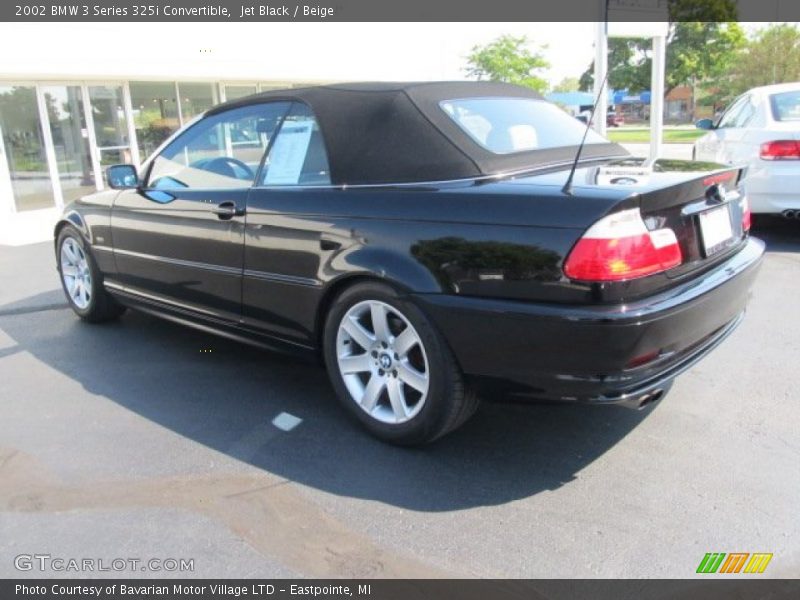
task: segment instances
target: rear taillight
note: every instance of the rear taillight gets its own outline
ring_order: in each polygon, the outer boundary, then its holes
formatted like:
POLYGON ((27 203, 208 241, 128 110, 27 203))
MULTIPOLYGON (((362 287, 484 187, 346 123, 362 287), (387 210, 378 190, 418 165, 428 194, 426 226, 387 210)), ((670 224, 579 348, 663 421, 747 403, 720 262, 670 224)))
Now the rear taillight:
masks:
POLYGON ((760 158, 766 160, 800 160, 800 142, 793 140, 777 140, 761 144, 760 151, 760 158))
POLYGON ((744 232, 748 232, 751 228, 752 218, 751 210, 749 204, 748 198, 744 195, 740 201, 740 205, 742 213, 742 227, 744 232))
POLYGON ((567 277, 575 280, 596 282, 629 280, 665 271, 681 264, 682 254, 674 232, 667 228, 649 231, 644 222, 638 209, 630 209, 608 215, 593 225, 582 237, 573 248, 564 264, 564 271, 567 277))
POLYGON ((733 183, 737 175, 737 171, 728 171, 730 172, 718 173, 704 178, 703 183, 706 186, 710 186, 715 184, 726 183, 733 183))

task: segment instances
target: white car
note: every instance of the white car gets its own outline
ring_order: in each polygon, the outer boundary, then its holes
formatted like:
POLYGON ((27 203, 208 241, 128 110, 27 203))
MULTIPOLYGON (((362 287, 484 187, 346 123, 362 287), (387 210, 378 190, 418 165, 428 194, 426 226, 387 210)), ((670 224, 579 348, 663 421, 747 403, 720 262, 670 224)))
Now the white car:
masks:
POLYGON ((753 213, 779 213, 791 218, 800 218, 800 83, 789 83, 751 89, 736 99, 717 120, 703 119, 697 122, 696 127, 710 131, 695 142, 693 153, 694 159, 748 166, 744 185, 753 213))

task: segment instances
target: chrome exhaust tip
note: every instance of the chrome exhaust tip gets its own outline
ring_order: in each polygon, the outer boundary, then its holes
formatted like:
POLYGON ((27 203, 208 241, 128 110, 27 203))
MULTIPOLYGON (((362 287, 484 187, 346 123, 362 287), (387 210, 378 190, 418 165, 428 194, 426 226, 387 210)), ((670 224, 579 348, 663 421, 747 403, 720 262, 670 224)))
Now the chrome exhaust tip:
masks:
POLYGON ((646 394, 638 399, 638 408, 641 409, 660 400, 664 393, 664 390, 656 390, 656 391, 646 394))
POLYGON ((783 217, 787 219, 791 219, 798 218, 798 214, 800 214, 800 211, 790 210, 792 209, 789 209, 785 210, 781 213, 783 217))

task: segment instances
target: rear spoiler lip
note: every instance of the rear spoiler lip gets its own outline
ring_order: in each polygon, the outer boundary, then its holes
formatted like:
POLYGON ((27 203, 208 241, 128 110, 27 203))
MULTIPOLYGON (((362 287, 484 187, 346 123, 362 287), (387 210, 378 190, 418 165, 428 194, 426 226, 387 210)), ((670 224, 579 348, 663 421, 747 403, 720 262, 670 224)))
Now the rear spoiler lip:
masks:
POLYGON ((743 180, 746 169, 742 166, 733 166, 711 171, 694 173, 695 176, 667 186, 634 193, 628 198, 629 202, 638 202, 640 208, 644 212, 656 211, 681 206, 684 214, 692 213, 697 205, 708 207, 709 199, 716 197, 717 202, 735 200, 744 195, 739 183, 743 180), (731 181, 731 185, 724 185, 727 180, 731 181))
POLYGON ((705 175, 703 181, 704 184, 709 186, 714 184, 723 182, 728 179, 731 173, 737 171, 735 185, 738 186, 745 178, 749 168, 747 164, 743 164, 741 165, 735 165, 717 170, 705 175))

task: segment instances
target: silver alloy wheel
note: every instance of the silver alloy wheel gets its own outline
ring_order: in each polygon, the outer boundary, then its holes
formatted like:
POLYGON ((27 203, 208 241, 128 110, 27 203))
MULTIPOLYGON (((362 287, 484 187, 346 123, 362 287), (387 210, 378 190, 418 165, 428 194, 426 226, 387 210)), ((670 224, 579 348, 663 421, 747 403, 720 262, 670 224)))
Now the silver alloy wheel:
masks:
POLYGON ((405 423, 415 417, 421 410, 427 397, 430 383, 428 361, 421 338, 406 317, 395 308, 383 302, 372 300, 357 303, 349 309, 342 319, 337 332, 336 349, 338 368, 352 399, 370 416, 384 423, 395 424, 405 423))
POLYGON ((87 257, 82 247, 73 237, 65 237, 62 243, 60 253, 62 279, 66 290, 71 300, 79 309, 84 310, 89 306, 92 295, 92 279, 87 257))

